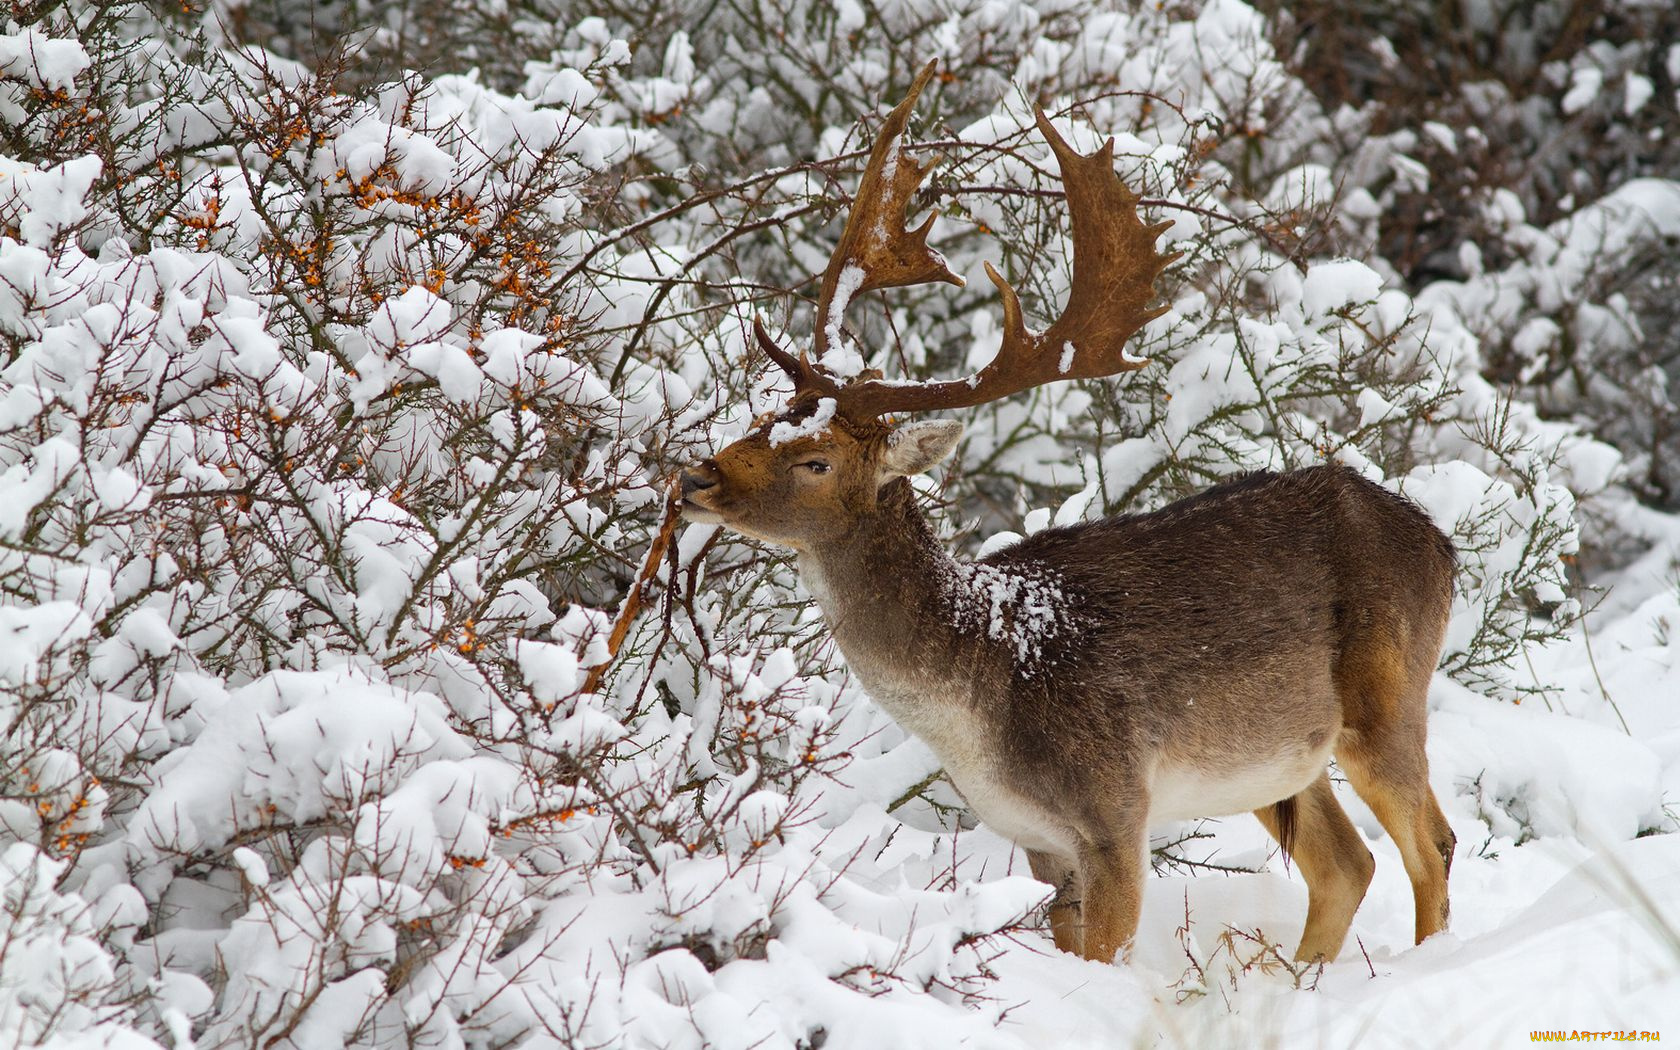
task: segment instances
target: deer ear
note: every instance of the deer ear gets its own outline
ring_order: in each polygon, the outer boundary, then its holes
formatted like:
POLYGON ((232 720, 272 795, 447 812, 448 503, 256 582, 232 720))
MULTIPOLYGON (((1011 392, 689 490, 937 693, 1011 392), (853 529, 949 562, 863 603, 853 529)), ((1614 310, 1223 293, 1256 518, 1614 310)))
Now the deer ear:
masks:
POLYGON ((882 464, 883 473, 888 476, 905 476, 923 473, 944 460, 954 449, 962 436, 964 428, 962 423, 954 420, 933 420, 903 424, 889 434, 882 464))

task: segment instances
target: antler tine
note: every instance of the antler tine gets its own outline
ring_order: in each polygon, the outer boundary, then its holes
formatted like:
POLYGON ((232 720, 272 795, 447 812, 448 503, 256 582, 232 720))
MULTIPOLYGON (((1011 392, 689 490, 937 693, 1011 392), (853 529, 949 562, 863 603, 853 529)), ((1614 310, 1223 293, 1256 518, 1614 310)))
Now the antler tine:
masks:
POLYGON ((1148 308, 1157 275, 1182 253, 1160 255, 1153 244, 1171 221, 1145 226, 1136 213, 1138 199, 1113 172, 1113 139, 1093 154, 1081 155, 1068 146, 1040 109, 1036 123, 1058 159, 1071 219, 1074 256, 1072 286, 1064 313, 1045 331, 1038 334, 1027 329, 1017 294, 988 262, 985 269, 1003 299, 1004 337, 996 358, 977 373, 964 379, 922 384, 898 384, 867 381, 850 384, 840 392, 840 410, 851 419, 875 418, 886 413, 958 408, 986 403, 1051 381, 1104 377, 1140 368, 1150 362, 1127 354, 1125 343, 1167 307, 1148 308))
POLYGON ((962 287, 965 281, 950 270, 944 258, 925 243, 936 217, 931 216, 915 231, 906 229, 906 211, 929 169, 903 153, 902 139, 918 97, 937 69, 937 60, 931 60, 920 71, 903 100, 890 112, 880 129, 841 236, 822 278, 817 310, 813 356, 820 357, 830 345, 839 342, 839 326, 847 306, 857 296, 870 290, 942 281, 962 287))
POLYGON ((788 353, 776 344, 765 329, 761 320, 755 317, 753 321, 754 336, 761 350, 777 365, 795 381, 795 397, 808 393, 814 393, 818 396, 836 396, 840 389, 839 384, 812 364, 803 354, 796 356, 788 353))

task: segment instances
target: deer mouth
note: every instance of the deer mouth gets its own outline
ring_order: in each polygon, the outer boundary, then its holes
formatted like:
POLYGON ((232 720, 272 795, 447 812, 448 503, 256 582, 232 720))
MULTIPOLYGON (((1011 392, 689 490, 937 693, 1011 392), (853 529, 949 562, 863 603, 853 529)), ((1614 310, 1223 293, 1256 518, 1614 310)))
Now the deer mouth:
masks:
POLYGON ((722 522, 723 518, 720 513, 697 502, 692 496, 681 499, 679 505, 682 517, 692 522, 707 524, 722 522))

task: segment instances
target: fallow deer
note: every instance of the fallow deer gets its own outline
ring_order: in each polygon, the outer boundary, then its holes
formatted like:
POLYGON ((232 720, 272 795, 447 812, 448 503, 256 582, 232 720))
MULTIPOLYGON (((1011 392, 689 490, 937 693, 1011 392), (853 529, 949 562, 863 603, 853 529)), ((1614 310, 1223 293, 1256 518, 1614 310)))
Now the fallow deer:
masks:
POLYGON ((1127 340, 1166 308, 1149 309, 1155 279, 1169 262, 1154 246, 1168 223, 1142 224, 1137 199, 1113 171, 1112 141, 1091 156, 1072 151, 1040 110, 1036 119, 1059 164, 1072 226, 1073 280, 1064 314, 1041 334, 1027 329, 1013 288, 987 264, 1001 297, 1006 334, 994 360, 969 378, 916 384, 833 374, 819 356, 838 341, 845 303, 868 290, 934 281, 963 283, 925 242, 933 220, 909 232, 905 212, 925 172, 900 146, 913 105, 934 69, 931 63, 884 122, 818 296, 813 353, 787 354, 755 323, 755 340, 796 386, 788 406, 680 477, 685 515, 789 548, 843 655, 873 700, 930 747, 979 820, 1024 848, 1034 876, 1058 888, 1049 916, 1057 948, 1111 961, 1137 930, 1151 823, 1252 811, 1300 867, 1310 897, 1297 959, 1334 959, 1373 875, 1374 859, 1334 795, 1326 767, 1332 755, 1397 845, 1414 891, 1416 940, 1445 928, 1453 836, 1427 780, 1426 696, 1449 610, 1455 555, 1450 541, 1409 501, 1339 465, 1249 475, 1155 511, 1044 530, 975 562, 953 559, 922 516, 907 478, 940 463, 957 445, 963 426, 950 420, 889 424, 885 415, 976 406, 1052 381, 1108 377, 1149 363, 1126 352, 1127 340))

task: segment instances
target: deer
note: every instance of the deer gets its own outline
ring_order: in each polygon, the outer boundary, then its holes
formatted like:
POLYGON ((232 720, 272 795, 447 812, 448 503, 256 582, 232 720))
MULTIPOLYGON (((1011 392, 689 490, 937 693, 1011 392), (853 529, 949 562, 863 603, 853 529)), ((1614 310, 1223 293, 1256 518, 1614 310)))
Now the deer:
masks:
POLYGON ((1105 963, 1131 951, 1148 869, 1151 825, 1252 812, 1302 874, 1309 900, 1296 960, 1335 960, 1372 878, 1376 861, 1331 788, 1331 757, 1398 847, 1413 892, 1417 943, 1446 927, 1454 835, 1430 786, 1426 750, 1427 688, 1438 663, 1454 587, 1455 548, 1415 503, 1334 462, 1286 472, 1253 472, 1156 510, 1044 529, 975 561, 951 556, 922 512, 908 478, 937 466, 958 446, 964 427, 952 419, 899 420, 918 413, 967 409, 1053 382, 1102 379, 1148 366, 1125 345, 1167 306, 1150 308, 1156 279, 1175 258, 1155 248, 1170 221, 1144 225, 1136 196, 1115 173, 1112 138, 1092 155, 1075 152, 1039 108, 1035 123, 1058 163, 1071 228, 1072 276, 1064 312, 1043 331, 1029 330, 1016 292, 988 261, 984 269, 1000 295, 1004 336, 994 359, 968 378, 894 382, 871 370, 842 378, 822 358, 840 339, 845 306, 867 291, 927 283, 964 284, 927 240, 934 218, 911 231, 906 214, 927 170, 901 148, 911 112, 936 66, 930 61, 882 124, 818 294, 811 350, 789 354, 754 319, 754 341, 795 387, 784 408, 757 418, 744 436, 680 472, 676 494, 683 516, 788 549, 845 662, 872 700, 929 747, 978 821, 1023 848, 1033 877, 1053 887, 1046 911, 1055 948, 1105 963))

